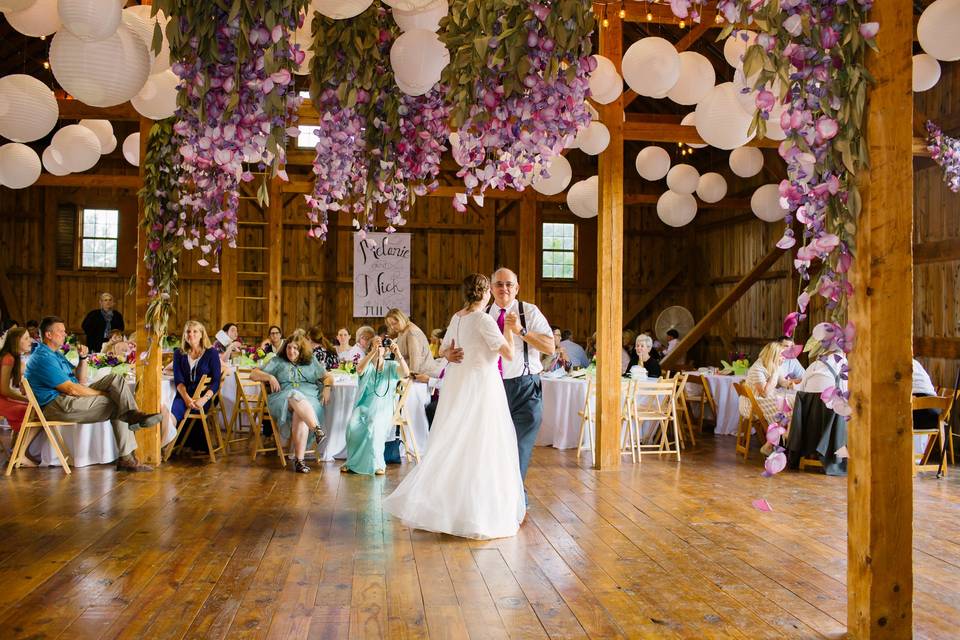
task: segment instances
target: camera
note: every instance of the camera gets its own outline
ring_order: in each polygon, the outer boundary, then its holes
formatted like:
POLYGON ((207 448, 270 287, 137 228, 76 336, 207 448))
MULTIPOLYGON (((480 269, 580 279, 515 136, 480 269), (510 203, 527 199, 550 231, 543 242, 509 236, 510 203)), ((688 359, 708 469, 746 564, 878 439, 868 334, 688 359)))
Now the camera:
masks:
POLYGON ((393 340, 389 337, 385 337, 382 341, 382 345, 383 347, 388 348, 393 344, 393 340))

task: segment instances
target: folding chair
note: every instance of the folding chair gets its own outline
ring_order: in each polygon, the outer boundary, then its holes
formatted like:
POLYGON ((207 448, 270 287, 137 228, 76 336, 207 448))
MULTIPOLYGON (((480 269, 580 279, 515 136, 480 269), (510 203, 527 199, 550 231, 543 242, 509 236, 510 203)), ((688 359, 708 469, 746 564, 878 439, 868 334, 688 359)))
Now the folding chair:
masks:
POLYGON ((640 444, 640 425, 636 418, 636 403, 635 390, 639 381, 630 379, 624 382, 621 388, 623 394, 621 412, 621 435, 620 449, 621 455, 631 455, 632 460, 635 464, 638 459, 637 455, 640 444))
MULTIPOLYGON (((226 420, 226 431, 225 442, 227 454, 231 453, 231 447, 238 443, 249 443, 251 438, 253 426, 256 420, 256 406, 262 387, 261 383, 251 379, 250 374, 251 369, 234 369, 234 375, 236 390, 236 401, 230 416, 226 420), (242 435, 238 435, 245 420, 249 433, 242 435)), ((223 405, 224 416, 227 410, 223 405)))
POLYGON ((28 400, 28 407, 14 445, 5 474, 9 477, 14 469, 24 463, 28 446, 35 436, 41 431, 46 433, 50 445, 66 474, 72 473, 68 463, 69 456, 64 454, 64 450, 68 450, 60 432, 52 427, 76 426, 76 422, 52 421, 46 419, 26 378, 22 376, 21 380, 24 392, 28 400))
MULTIPOLYGON (((182 433, 184 442, 187 439, 199 420, 202 428, 208 449, 208 455, 211 462, 216 463, 216 452, 224 452, 225 446, 219 427, 213 419, 215 414, 209 412, 204 405, 197 409, 187 409, 183 418, 178 425, 175 438, 167 446, 164 456, 164 461, 169 459, 174 450, 181 451, 184 443, 177 444, 182 433), (211 422, 214 430, 211 434, 211 422), (217 445, 213 446, 216 439, 217 445)), ((194 402, 198 402, 207 389, 210 381, 209 376, 203 375, 192 397, 194 402)), ((216 407, 211 408, 216 412, 216 407)), ((213 399, 207 405, 208 408, 213 399)))
POLYGON ((678 376, 676 404, 679 424, 680 443, 682 447, 686 448, 685 436, 689 438, 691 447, 696 445, 695 435, 693 431, 689 405, 686 393, 687 384, 689 377, 688 372, 682 372, 678 376))
POLYGON ((680 461, 680 440, 676 406, 677 384, 680 379, 676 377, 670 380, 651 382, 636 381, 632 395, 634 408, 633 419, 637 430, 638 456, 653 454, 675 454, 677 461, 680 461), (648 421, 657 422, 657 427, 653 439, 658 441, 648 444, 642 443, 639 431, 642 424, 648 421), (669 434, 672 426, 673 436, 672 441, 669 434))
POLYGON ((582 450, 589 447, 592 458, 591 464, 595 464, 595 422, 593 411, 596 401, 596 393, 595 382, 592 377, 587 377, 587 387, 584 405, 582 409, 578 414, 581 418, 580 423, 580 432, 577 450, 577 459, 579 460, 582 450))
MULTIPOLYGON (((251 456, 251 461, 255 462, 258 455, 262 453, 276 452, 280 460, 282 469, 286 467, 286 457, 277 426, 269 412, 267 404, 267 388, 265 383, 260 383, 258 395, 251 412, 252 418, 249 437, 251 456), (263 429, 266 424, 270 425, 270 436, 273 440, 273 446, 265 445, 263 439, 263 429)), ((240 399, 241 389, 238 382, 238 404, 240 399)))
POLYGON ((401 440, 404 444, 405 454, 408 459, 412 459, 419 463, 421 458, 416 441, 415 436, 410 426, 407 416, 407 403, 408 397, 412 384, 409 380, 400 380, 397 385, 397 392, 392 425, 399 428, 401 440))
POLYGON ((691 372, 687 374, 687 385, 700 386, 700 391, 695 390, 691 392, 689 388, 685 391, 685 397, 688 409, 693 405, 699 404, 698 421, 698 432, 703 433, 703 423, 707 406, 709 406, 715 418, 717 413, 715 400, 713 399, 711 390, 709 385, 704 377, 697 373, 691 372))
POLYGON ((950 464, 955 464, 954 449, 954 438, 960 437, 960 433, 954 433, 952 423, 953 414, 952 409, 960 398, 960 388, 955 393, 953 388, 941 387, 938 390, 938 395, 942 397, 949 397, 953 394, 953 401, 949 410, 943 414, 943 421, 946 431, 946 446, 948 447, 950 464))
POLYGON ((749 458, 751 435, 755 429, 762 442, 766 442, 766 419, 752 391, 745 382, 733 382, 734 389, 740 397, 747 398, 750 404, 750 414, 746 416, 740 415, 738 425, 736 444, 736 453, 744 455, 744 462, 749 458))
MULTIPOLYGON (((939 463, 934 464, 930 463, 929 459, 933 452, 935 444, 939 447, 941 459, 947 455, 946 423, 944 417, 949 415, 953 402, 953 397, 929 396, 927 397, 912 397, 912 411, 930 409, 940 410, 936 427, 920 429, 914 428, 911 432, 911 436, 929 436, 924 452, 919 454, 913 453, 914 465, 913 470, 914 474, 920 471, 938 471, 940 467, 939 463)), ((947 467, 943 464, 943 474, 946 475, 947 467)))

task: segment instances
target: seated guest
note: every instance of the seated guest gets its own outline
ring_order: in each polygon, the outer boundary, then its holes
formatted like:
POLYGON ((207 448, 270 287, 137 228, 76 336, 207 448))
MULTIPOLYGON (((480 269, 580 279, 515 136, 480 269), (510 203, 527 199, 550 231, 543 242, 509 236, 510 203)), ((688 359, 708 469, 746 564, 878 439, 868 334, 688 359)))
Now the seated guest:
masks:
MULTIPOLYGON (((805 372, 804 368, 796 358, 785 358, 778 371, 779 380, 778 385, 785 388, 791 388, 800 382, 805 372)), ((790 337, 784 336, 779 336, 778 341, 783 347, 785 351, 795 346, 794 342, 790 337)))
POLYGON ((350 352, 354 348, 350 344, 351 335, 348 329, 342 326, 338 331, 336 336, 337 342, 335 349, 339 359, 343 362, 343 354, 350 352))
POLYGON ((243 345, 239 338, 238 326, 234 323, 226 323, 222 328, 213 346, 220 354, 221 362, 225 363, 230 361, 233 357, 239 353, 243 345))
POLYGON ((621 374, 628 372, 631 366, 637 364, 637 358, 635 350, 635 346, 636 332, 627 329, 622 332, 621 374))
POLYGON ((446 330, 437 328, 432 330, 429 339, 431 355, 436 360, 439 356, 439 350, 445 331, 446 330))
POLYGON ((675 349, 679 342, 679 332, 675 329, 671 329, 666 332, 669 339, 666 347, 663 352, 663 356, 665 357, 669 354, 675 349))
MULTIPOLYGON (((937 394, 928 373, 925 370, 920 362, 914 358, 912 361, 912 395, 916 397, 936 396, 937 394)), ((915 429, 930 429, 937 428, 940 414, 940 409, 920 409, 913 412, 913 424, 915 429)))
POLYGON ((39 329, 44 342, 31 355, 25 374, 47 419, 66 422, 87 423, 111 420, 120 454, 118 469, 129 471, 151 471, 151 467, 139 463, 134 455, 137 445, 132 430, 152 426, 160 422, 161 414, 145 414, 138 409, 133 393, 123 376, 108 374, 88 387, 82 383, 86 381, 88 349, 83 344, 78 347, 80 361, 75 369, 60 350, 66 339, 66 329, 63 321, 54 315, 42 319, 39 329))
POLYGON ((653 351, 653 340, 648 334, 641 334, 637 336, 635 344, 635 351, 637 355, 638 365, 645 369, 648 377, 655 378, 659 378, 662 374, 659 358, 655 357, 653 351))
POLYGON ((358 390, 353 411, 347 429, 347 459, 340 471, 369 475, 374 474, 381 475, 385 473, 384 444, 394 428, 393 421, 395 390, 399 379, 410 377, 410 371, 396 341, 391 343, 389 350, 396 359, 387 361, 384 357, 387 349, 383 347, 381 337, 374 337, 370 350, 358 365, 358 390))
POLYGON ((260 347, 265 353, 279 353, 283 340, 283 336, 282 329, 275 325, 273 325, 268 328, 268 338, 262 342, 260 347))
POLYGON ((399 309, 390 309, 384 319, 388 331, 388 336, 399 344, 399 353, 404 357, 412 372, 431 375, 437 373, 437 365, 431 353, 429 342, 421 329, 411 322, 404 312, 399 309))
POLYGON ((810 360, 810 365, 806 369, 797 387, 797 391, 818 394, 831 387, 837 387, 845 393, 848 389, 848 382, 846 378, 842 377, 843 369, 847 364, 846 356, 842 351, 831 344, 829 351, 824 351, 821 342, 812 336, 807 342, 806 347, 810 360))
POLYGON ((251 379, 269 384, 268 409, 281 438, 292 443, 294 459, 294 472, 299 473, 309 473, 310 469, 304 462, 306 449, 311 439, 322 439, 324 435, 320 426, 323 420, 324 406, 328 404, 333 383, 333 377, 313 355, 308 340, 305 336, 291 336, 285 342, 277 357, 273 358, 261 369, 254 369, 250 375, 251 379))
POLYGON ((99 308, 89 312, 82 322, 82 328, 86 336, 86 343, 91 353, 101 353, 103 343, 113 330, 118 330, 122 333, 125 327, 123 317, 120 313, 114 309, 115 302, 112 294, 105 292, 99 296, 99 308))
MULTIPOLYGON (((210 402, 219 390, 221 379, 221 362, 218 352, 211 346, 211 342, 203 324, 197 321, 191 320, 185 324, 180 348, 174 350, 172 367, 175 387, 177 394, 172 403, 171 413, 175 421, 175 428, 181 422, 189 409, 198 409, 203 407, 208 413, 211 407, 210 402), (203 376, 209 376, 208 384, 204 393, 196 403, 192 398, 203 376)), ((186 452, 206 452, 208 448, 206 439, 201 429, 194 427, 183 445, 186 452)))
POLYGON ((112 330, 107 338, 101 346, 100 353, 113 353, 112 348, 115 344, 126 341, 123 332, 117 329, 112 330))
POLYGON ((564 348, 572 367, 577 368, 586 368, 589 364, 590 360, 585 351, 581 346, 572 340, 572 331, 565 329, 562 333, 562 339, 559 346, 564 348))
POLYGON ((596 354, 596 334, 595 332, 588 337, 585 343, 584 349, 589 359, 593 359, 596 354))
MULTIPOLYGON (((774 422, 774 417, 778 412, 776 392, 779 368, 783 360, 783 346, 778 342, 770 342, 761 351, 757 359, 748 370, 745 382, 752 391, 768 423, 774 422)), ((747 398, 739 397, 739 410, 741 416, 749 416, 751 412, 751 407, 747 398)))
POLYGON ((319 326, 313 326, 307 333, 308 345, 313 355, 324 367, 327 370, 336 369, 339 365, 340 359, 336 350, 319 326))
POLYGON ((545 372, 549 372, 562 369, 568 371, 572 365, 565 351, 561 346, 562 331, 557 327, 552 327, 553 331, 555 350, 552 354, 542 354, 541 359, 541 363, 545 372))
POLYGON ((373 338, 377 335, 374 329, 366 324, 357 329, 355 336, 355 343, 351 352, 348 352, 345 356, 349 355, 350 360, 353 360, 357 354, 362 358, 369 350, 373 338))
POLYGON ((25 328, 11 328, 6 333, 3 344, 0 348, 0 415, 4 416, 11 428, 15 433, 19 430, 28 406, 27 399, 20 390, 22 371, 22 357, 29 355, 33 347, 33 343, 29 334, 25 328))
POLYGON ((34 320, 28 320, 25 326, 31 338, 34 342, 38 344, 41 340, 40 338, 39 325, 38 321, 34 320))

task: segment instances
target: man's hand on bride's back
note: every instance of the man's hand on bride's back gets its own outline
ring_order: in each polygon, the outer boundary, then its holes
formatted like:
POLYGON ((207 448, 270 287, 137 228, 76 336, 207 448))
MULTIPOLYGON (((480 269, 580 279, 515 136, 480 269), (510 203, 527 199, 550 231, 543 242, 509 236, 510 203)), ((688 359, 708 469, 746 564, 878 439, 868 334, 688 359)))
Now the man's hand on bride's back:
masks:
POLYGON ((456 345, 455 340, 452 340, 444 355, 449 362, 454 363, 459 363, 463 360, 464 354, 463 350, 456 345))

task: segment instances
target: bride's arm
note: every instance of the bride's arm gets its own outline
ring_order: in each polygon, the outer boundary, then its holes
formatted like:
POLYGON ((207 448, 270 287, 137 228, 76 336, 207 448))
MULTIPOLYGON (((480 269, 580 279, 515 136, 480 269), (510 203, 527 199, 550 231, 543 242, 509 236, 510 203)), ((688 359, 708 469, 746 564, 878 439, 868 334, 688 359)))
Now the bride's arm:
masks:
POLYGON ((505 343, 497 350, 501 357, 507 360, 512 360, 514 355, 514 335, 512 327, 507 324, 504 328, 503 336, 505 343))

